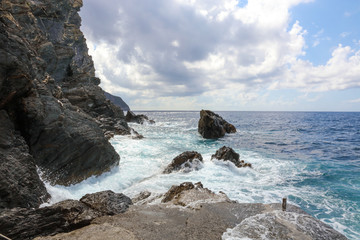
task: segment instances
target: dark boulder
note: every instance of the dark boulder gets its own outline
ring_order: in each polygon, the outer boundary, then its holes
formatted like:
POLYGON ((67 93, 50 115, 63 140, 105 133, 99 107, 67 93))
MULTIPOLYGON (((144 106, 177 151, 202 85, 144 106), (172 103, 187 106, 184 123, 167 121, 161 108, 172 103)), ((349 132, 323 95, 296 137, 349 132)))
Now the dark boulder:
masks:
POLYGON ((149 120, 147 116, 143 114, 136 115, 134 112, 130 111, 128 111, 125 118, 127 122, 132 122, 140 124, 148 123, 150 124, 154 124, 155 122, 156 121, 150 120, 149 120))
POLYGON ((235 166, 239 168, 242 167, 251 167, 251 165, 250 163, 246 163, 242 160, 240 160, 240 155, 233 150, 233 149, 229 147, 223 146, 222 148, 218 149, 214 155, 212 155, 211 159, 216 159, 225 161, 229 161, 235 164, 235 166))
POLYGON ((203 161, 202 155, 199 153, 195 151, 187 151, 183 153, 174 158, 171 163, 167 166, 163 173, 168 174, 172 172, 181 170, 182 169, 186 171, 190 171, 194 169, 197 170, 200 168, 201 164, 203 161))
POLYGON ((104 191, 92 194, 87 194, 80 199, 80 201, 84 203, 93 209, 107 215, 113 215, 122 213, 126 211, 127 209, 132 203, 131 199, 125 195, 121 193, 115 193, 109 190, 108 191, 104 191))
POLYGON ((29 149, 23 137, 21 137, 19 132, 14 129, 14 126, 5 110, 0 110, 0 208, 6 208, 21 207, 26 208, 33 207, 37 207, 50 197, 43 183, 38 176, 34 159, 29 153, 29 149))
POLYGON ((125 212, 131 203, 131 199, 122 194, 117 194, 110 191, 106 191, 98 193, 85 195, 80 201, 72 200, 66 200, 49 207, 34 209, 27 209, 19 208, 0 210, 0 228, 2 234, 12 239, 32 239, 37 236, 53 235, 62 232, 67 232, 89 225, 93 219, 102 216, 115 214, 125 212))
POLYGON ((204 138, 211 139, 215 139, 223 137, 226 133, 234 133, 236 132, 236 128, 231 124, 226 121, 220 116, 211 111, 207 110, 201 110, 200 113, 200 118, 198 124, 198 131, 204 138))

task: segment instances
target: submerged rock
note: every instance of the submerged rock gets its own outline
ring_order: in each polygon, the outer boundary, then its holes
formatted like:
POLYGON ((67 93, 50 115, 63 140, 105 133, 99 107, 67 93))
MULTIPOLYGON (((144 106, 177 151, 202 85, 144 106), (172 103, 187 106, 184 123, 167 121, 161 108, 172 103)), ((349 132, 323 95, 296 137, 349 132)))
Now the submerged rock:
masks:
POLYGON ((92 220, 100 216, 111 215, 122 213, 132 204, 130 198, 129 198, 122 194, 117 194, 110 191, 106 191, 93 194, 89 194, 83 197, 80 201, 72 200, 65 200, 49 207, 34 209, 26 209, 20 208, 8 209, 0 211, 0 225, 1 233, 12 239, 32 239, 37 236, 42 236, 51 235, 62 232, 68 232, 78 228, 80 228, 90 224, 92 220))
POLYGON ((186 172, 193 170, 197 170, 200 168, 203 161, 201 154, 195 151, 186 151, 174 158, 171 163, 167 166, 163 173, 168 174, 172 172, 182 170, 186 172))
POLYGON ((229 161, 235 164, 235 166, 239 168, 242 167, 251 167, 253 166, 249 163, 245 163, 244 160, 240 160, 240 155, 233 150, 233 149, 229 147, 223 146, 223 147, 217 150, 215 154, 211 156, 211 159, 223 160, 224 161, 229 161))
POLYGON ((223 137, 226 133, 234 133, 236 132, 236 128, 231 124, 226 121, 220 116, 211 111, 207 110, 201 110, 200 113, 200 118, 198 124, 198 132, 205 138, 210 139, 214 139, 223 137))
POLYGON ((128 110, 125 118, 127 122, 132 122, 140 124, 149 123, 149 124, 153 124, 156 122, 153 120, 149 120, 147 116, 142 114, 137 115, 133 112, 128 110))

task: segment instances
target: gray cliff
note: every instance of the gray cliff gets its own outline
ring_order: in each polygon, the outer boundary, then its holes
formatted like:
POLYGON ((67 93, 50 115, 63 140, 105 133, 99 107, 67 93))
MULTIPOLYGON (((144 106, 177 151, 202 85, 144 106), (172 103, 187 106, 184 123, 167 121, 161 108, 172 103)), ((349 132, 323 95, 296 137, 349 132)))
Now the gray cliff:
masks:
POLYGON ((49 196, 38 176, 36 165, 42 173, 43 178, 53 184, 67 185, 79 182, 93 175, 98 175, 118 164, 120 158, 108 141, 109 136, 116 134, 130 134, 130 130, 124 118, 123 111, 105 98, 104 92, 99 86, 100 80, 95 77, 95 71, 92 59, 88 54, 85 38, 80 30, 81 20, 78 12, 82 4, 82 0, 1 0, 0 5, 0 122, 1 129, 0 144, 0 207, 36 207, 49 196))

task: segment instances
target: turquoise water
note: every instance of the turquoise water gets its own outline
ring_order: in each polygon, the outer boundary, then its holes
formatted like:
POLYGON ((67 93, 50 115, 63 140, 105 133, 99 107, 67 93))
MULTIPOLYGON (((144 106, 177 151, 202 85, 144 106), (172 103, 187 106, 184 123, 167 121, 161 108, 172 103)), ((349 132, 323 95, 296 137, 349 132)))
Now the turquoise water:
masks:
POLYGON ((299 206, 312 215, 333 227, 344 234, 350 239, 360 239, 360 113, 270 112, 217 112, 225 119, 236 126, 237 133, 228 135, 218 140, 205 140, 197 132, 197 124, 200 112, 142 112, 156 121, 156 125, 146 125, 130 124, 133 128, 146 137, 141 140, 134 140, 126 136, 117 136, 110 141, 121 156, 120 166, 115 168, 99 177, 93 177, 81 183, 70 187, 52 186, 47 185, 49 191, 52 195, 52 203, 68 198, 77 199, 87 193, 110 189, 117 192, 122 192, 132 197, 144 190, 159 193, 167 191, 171 185, 178 184, 185 181, 202 182, 204 186, 215 192, 223 191, 232 199, 242 202, 258 202, 265 203, 280 202, 283 197, 287 197, 289 202, 299 206), (200 170, 187 173, 181 172, 166 175, 161 173, 173 158, 184 151, 198 151, 203 155, 204 162, 200 170), (237 169, 234 165, 211 160, 211 155, 224 145, 231 147, 240 154, 241 159, 251 163, 253 168, 237 169))

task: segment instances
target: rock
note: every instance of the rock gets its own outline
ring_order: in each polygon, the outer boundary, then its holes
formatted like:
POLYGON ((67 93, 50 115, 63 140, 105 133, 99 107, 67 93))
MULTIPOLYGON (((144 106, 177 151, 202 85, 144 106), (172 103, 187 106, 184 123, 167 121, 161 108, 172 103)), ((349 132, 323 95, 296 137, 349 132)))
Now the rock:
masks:
POLYGON ((211 111, 207 110, 201 110, 200 113, 200 118, 198 124, 198 132, 205 138, 210 139, 214 139, 223 137, 226 133, 234 133, 236 132, 236 128, 231 124, 226 121, 220 116, 211 111))
POLYGON ((164 203, 168 202, 172 200, 178 196, 184 191, 192 189, 196 186, 190 182, 185 182, 177 186, 172 186, 167 193, 165 193, 163 200, 162 198, 162 203, 164 203))
POLYGON ((135 205, 136 204, 145 200, 151 196, 151 192, 147 191, 143 191, 141 192, 132 199, 132 201, 135 205))
POLYGON ((62 232, 67 232, 89 225, 92 220, 98 217, 106 215, 112 215, 115 213, 121 213, 125 211, 131 203, 131 200, 123 194, 116 194, 110 191, 103 192, 87 195, 82 198, 85 201, 66 200, 49 207, 34 209, 26 209, 20 208, 8 209, 0 211, 0 225, 1 233, 10 238, 15 239, 32 239, 37 236, 42 236, 51 235, 62 232))
POLYGON ((38 206, 50 197, 43 183, 38 176, 34 159, 29 153, 29 149, 25 141, 18 131, 15 130, 14 126, 5 110, 0 110, 0 189, 0 208, 8 208, 21 207, 25 208, 40 207, 38 206))
POLYGON ((171 163, 167 166, 163 173, 168 174, 172 172, 182 170, 186 172, 193 170, 198 170, 201 166, 203 159, 200 153, 193 151, 186 151, 174 158, 171 163))
POLYGON ((130 111, 130 110, 129 106, 125 103, 121 97, 115 96, 109 93, 105 92, 103 93, 105 93, 105 97, 108 99, 117 106, 118 106, 124 111, 130 111))
POLYGON ((93 209, 107 215, 113 215, 122 213, 126 211, 128 207, 132 204, 132 202, 130 198, 121 193, 115 193, 109 190, 92 194, 87 194, 80 199, 80 201, 84 203, 93 209))
MULTIPOLYGON (((45 0, 33 1, 24 0, 20 1, 1 0, 0 23, 0 110, 5 110, 18 133, 25 141, 28 146, 32 160, 40 169, 43 174, 43 178, 53 184, 67 185, 79 182, 93 175, 99 175, 118 164, 120 158, 108 140, 114 134, 131 134, 131 130, 128 126, 122 110, 106 99, 104 92, 99 86, 100 80, 95 77, 95 71, 92 59, 88 54, 85 38, 80 30, 81 20, 78 12, 83 4, 81 0, 69 1, 45 0)), ((20 184, 22 179, 9 178, 15 183, 20 184)), ((14 167, 18 165, 12 157, 14 167)), ((33 181, 34 185, 38 185, 38 181, 33 181)), ((21 176, 13 174, 13 178, 21 176)), ((35 206, 33 202, 29 206, 35 206)), ((18 200, 13 199, 14 203, 18 200)))
POLYGON ((128 111, 125 118, 127 122, 134 122, 140 124, 148 123, 150 124, 154 124, 155 122, 156 121, 150 120, 149 120, 147 116, 142 114, 138 115, 137 115, 131 111, 128 111))
POLYGON ((182 191, 171 200, 165 203, 133 206, 125 213, 113 216, 105 216, 93 220, 90 226, 70 232, 37 239, 57 240, 84 239, 114 239, 119 238, 128 240, 141 239, 153 240, 168 239, 185 240, 205 239, 209 240, 222 239, 262 239, 265 235, 267 239, 277 239, 281 240, 294 239, 334 239, 345 240, 346 237, 325 224, 309 215, 296 206, 288 205, 287 211, 283 212, 280 204, 239 203, 234 201, 229 201, 225 198, 220 200, 221 196, 209 194, 207 190, 198 185, 187 183, 182 191), (202 202, 196 208, 191 207, 198 202, 202 202), (181 203, 177 202, 180 198, 181 203))
POLYGON ((242 160, 238 159, 240 158, 240 155, 233 150, 233 149, 229 147, 223 146, 223 147, 217 150, 215 154, 211 156, 211 159, 223 160, 224 161, 229 161, 235 164, 235 166, 239 168, 242 167, 251 167, 253 166, 249 163, 246 163, 242 160))
POLYGON ((190 182, 184 182, 178 186, 174 185, 171 187, 169 191, 165 193, 162 199, 161 203, 166 203, 171 202, 171 204, 189 207, 192 209, 197 209, 201 208, 201 204, 205 203, 224 202, 231 202, 231 200, 223 193, 216 194, 208 189, 203 187, 202 183, 200 182, 194 184, 190 182))

